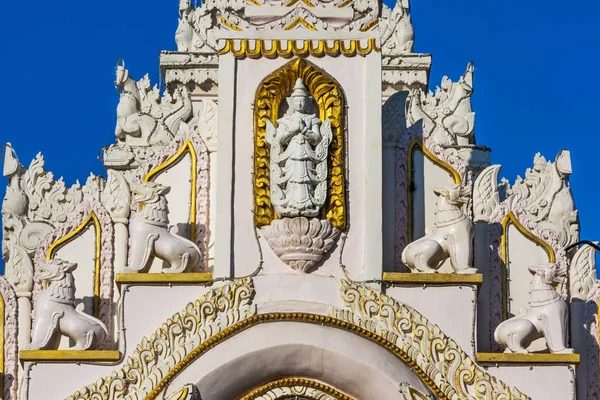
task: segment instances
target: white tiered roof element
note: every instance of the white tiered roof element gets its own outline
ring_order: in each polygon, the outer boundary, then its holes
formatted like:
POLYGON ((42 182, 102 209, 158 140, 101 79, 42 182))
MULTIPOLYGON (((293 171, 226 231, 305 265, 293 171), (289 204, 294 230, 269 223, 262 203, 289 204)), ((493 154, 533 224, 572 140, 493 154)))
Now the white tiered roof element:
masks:
POLYGON ((445 77, 435 91, 428 91, 431 55, 414 53, 414 33, 408 0, 399 0, 392 9, 373 0, 212 0, 195 7, 181 0, 175 51, 161 53, 160 64, 167 85, 164 94, 145 77, 133 79, 121 61, 115 70, 119 97, 114 143, 103 150, 107 179, 91 176, 85 186, 67 187, 45 170, 41 154, 25 169, 10 146, 5 153, 4 175, 10 180, 2 211, 6 276, 0 279, 0 292, 4 307, 3 399, 184 399, 188 400, 281 399, 292 393, 311 399, 516 399, 553 400, 598 398, 598 307, 600 292, 592 248, 564 249, 579 240, 580 224, 567 177, 572 173, 569 151, 562 151, 553 162, 536 155, 533 168, 511 186, 498 178, 500 165, 490 166, 489 150, 475 141, 475 115, 471 105, 475 68, 471 62, 458 81, 445 77), (95 350, 75 351, 68 338, 74 338, 95 350), (32 345, 32 323, 38 333, 33 345, 50 349, 18 352, 32 345), (56 333, 60 344, 40 338, 40 333, 56 333), (58 309, 77 322, 69 329, 58 309), (504 347, 511 351, 535 354, 503 354, 504 347))

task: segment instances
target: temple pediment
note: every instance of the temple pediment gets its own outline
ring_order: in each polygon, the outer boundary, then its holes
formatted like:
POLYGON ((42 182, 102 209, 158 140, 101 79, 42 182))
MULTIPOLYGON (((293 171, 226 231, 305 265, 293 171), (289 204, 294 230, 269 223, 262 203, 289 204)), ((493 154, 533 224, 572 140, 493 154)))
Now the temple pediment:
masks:
POLYGON ((573 171, 570 151, 562 150, 553 160, 538 154, 525 175, 511 182, 500 177, 501 165, 490 165, 490 149, 476 141, 476 114, 471 101, 476 82, 476 66, 469 61, 461 77, 444 77, 437 87, 429 82, 431 55, 415 53, 409 0, 398 0, 392 8, 374 0, 208 0, 199 5, 180 0, 174 50, 161 52, 159 85, 130 73, 130 65, 120 58, 115 68, 116 107, 114 132, 106 132, 107 146, 100 151, 107 177, 91 175, 84 185, 67 186, 47 170, 42 154, 24 165, 11 145, 5 145, 3 175, 9 181, 2 209, 4 276, 0 278, 0 368, 4 400, 87 399, 174 400, 388 400, 479 399, 533 400, 596 399, 598 388, 598 309, 600 294, 595 259, 596 242, 580 242, 581 223, 569 181, 573 171))

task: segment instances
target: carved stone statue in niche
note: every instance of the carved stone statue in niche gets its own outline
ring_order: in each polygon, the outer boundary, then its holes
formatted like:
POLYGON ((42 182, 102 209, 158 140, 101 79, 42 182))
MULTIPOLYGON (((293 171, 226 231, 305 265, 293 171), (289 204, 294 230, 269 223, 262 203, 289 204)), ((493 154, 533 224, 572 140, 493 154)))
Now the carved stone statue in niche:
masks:
POLYGON ((39 267, 41 271, 41 278, 49 285, 38 298, 35 305, 35 319, 33 324, 32 341, 28 348, 32 350, 45 349, 57 349, 62 335, 66 336, 76 342, 73 350, 84 350, 96 348, 102 344, 107 339, 107 328, 101 321, 85 313, 81 310, 83 303, 79 307, 75 307, 75 284, 72 272, 76 269, 77 264, 55 259, 46 263, 42 263, 39 267))
POLYGON ((322 123, 316 115, 310 113, 311 97, 303 81, 299 78, 296 82, 293 92, 287 99, 289 107, 289 113, 278 120, 278 129, 267 119, 267 141, 271 147, 271 201, 277 213, 280 218, 301 216, 310 217, 316 217, 324 204, 327 196, 327 165, 328 149, 332 139, 331 125, 329 119, 322 123))
POLYGON ((521 314, 501 323, 495 330, 494 338, 497 343, 506 348, 505 353, 511 353, 528 354, 527 348, 533 340, 544 337, 550 352, 558 354, 571 354, 575 351, 567 347, 567 336, 568 306, 556 289, 558 285, 564 281, 566 274, 566 268, 561 268, 557 263, 553 263, 530 267, 529 270, 533 275, 530 288, 529 310, 523 310, 521 314))
POLYGON ((298 78, 291 94, 287 99, 288 113, 279 119, 277 128, 267 119, 266 139, 270 147, 270 189, 271 201, 279 219, 262 228, 267 241, 278 257, 294 269, 303 272, 309 272, 322 257, 330 251, 340 232, 326 219, 319 219, 320 212, 327 198, 329 146, 332 140, 331 122, 327 119, 324 123, 311 111, 313 100, 302 79, 298 78))
POLYGON ((438 197, 436 205, 434 228, 432 232, 408 245, 402 253, 402 261, 413 271, 423 273, 435 273, 448 258, 454 270, 460 274, 471 274, 476 273, 477 269, 471 267, 472 241, 472 224, 469 218, 462 209, 468 203, 471 193, 468 187, 456 184, 445 188, 434 190, 438 197))

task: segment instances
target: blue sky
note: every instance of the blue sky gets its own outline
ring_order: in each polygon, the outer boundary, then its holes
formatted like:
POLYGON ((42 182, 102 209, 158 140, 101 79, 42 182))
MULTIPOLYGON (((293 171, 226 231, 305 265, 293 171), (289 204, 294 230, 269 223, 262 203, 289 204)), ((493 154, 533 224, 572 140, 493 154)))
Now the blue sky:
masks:
MULTIPOLYGON (((477 142, 492 148, 492 161, 503 165, 502 175, 512 181, 531 166, 535 153, 539 152, 552 160, 561 148, 571 149, 574 171, 571 182, 582 224, 582 239, 600 239, 599 167, 597 114, 600 107, 600 81, 595 76, 600 58, 600 36, 596 30, 600 1, 574 0, 566 7, 562 1, 412 0, 412 11, 416 34, 416 52, 433 53, 432 88, 441 81, 443 74, 457 80, 471 59, 476 65, 474 108, 477 113, 476 130, 477 142)), ((114 141, 115 112, 118 98, 113 85, 115 61, 120 57, 124 58, 133 77, 138 79, 148 72, 153 82, 158 82, 158 54, 160 50, 175 50, 173 38, 177 23, 177 0, 108 0, 101 2, 35 2, 24 7, 21 2, 4 1, 0 6, 0 75, 3 79, 0 107, 3 116, 0 131, 0 142, 11 142, 26 167, 38 151, 44 152, 47 168, 71 184, 78 178, 83 184, 90 172, 103 173, 102 163, 96 158, 101 148, 114 141)), ((2 198, 6 181, 2 179, 0 192, 2 198)))

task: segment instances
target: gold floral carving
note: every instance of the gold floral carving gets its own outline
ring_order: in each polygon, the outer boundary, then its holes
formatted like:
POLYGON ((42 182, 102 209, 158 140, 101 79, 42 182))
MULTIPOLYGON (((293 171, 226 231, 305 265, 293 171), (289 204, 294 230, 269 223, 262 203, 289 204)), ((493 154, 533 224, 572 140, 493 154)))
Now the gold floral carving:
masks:
POLYGON ((379 52, 380 49, 375 38, 360 40, 361 39, 335 40, 330 41, 322 40, 270 40, 258 39, 254 40, 244 39, 230 39, 224 40, 224 46, 219 52, 220 55, 231 53, 238 58, 275 58, 279 57, 290 58, 296 56, 331 56, 335 57, 340 55, 351 57, 356 55, 365 56, 373 52, 379 52))
POLYGON ((438 326, 432 324, 417 311, 399 303, 382 293, 362 285, 341 281, 341 292, 344 308, 334 309, 331 316, 326 316, 299 312, 256 314, 255 306, 250 303, 254 293, 252 280, 242 279, 211 291, 169 319, 149 338, 144 338, 121 368, 70 396, 68 400, 91 399, 97 400, 106 399, 155 400, 181 371, 213 347, 239 333, 259 324, 288 321, 310 323, 345 330, 371 341, 388 350, 405 362, 440 400, 457 400, 467 398, 493 400, 524 400, 529 398, 514 387, 510 387, 477 366, 455 341, 447 337, 438 326))
POLYGON ((121 368, 113 372, 110 376, 103 378, 73 394, 68 400, 85 399, 127 399, 131 400, 156 399, 169 381, 179 372, 192 360, 219 341, 224 336, 228 336, 238 331, 226 330, 237 323, 246 319, 256 313, 255 306, 251 304, 251 298, 254 292, 252 281, 248 279, 242 279, 212 290, 193 303, 189 303, 183 311, 172 316, 153 334, 148 338, 144 338, 121 368), (192 346, 192 342, 202 346, 192 346))
POLYGON ((345 281, 341 282, 341 293, 345 309, 333 311, 333 317, 346 323, 357 326, 386 342, 385 346, 401 358, 422 380, 440 400, 449 399, 453 400, 464 399, 500 399, 513 400, 530 398, 518 390, 505 384, 476 365, 475 361, 467 355, 455 341, 444 334, 438 326, 431 323, 417 311, 398 302, 384 294, 364 286, 345 281))
POLYGON ((271 400, 288 399, 294 396, 301 396, 305 398, 317 400, 353 400, 353 398, 343 393, 328 385, 311 379, 303 378, 286 378, 271 382, 257 388, 239 399, 242 400, 271 400))
POLYGON ((302 59, 295 59, 282 67, 263 80, 258 89, 255 100, 254 181, 255 207, 255 225, 259 227, 269 225, 276 216, 270 198, 270 158, 269 147, 265 140, 266 132, 266 121, 270 120, 276 127, 279 113, 279 108, 284 98, 293 88, 297 78, 301 78, 318 104, 321 120, 330 119, 333 136, 328 162, 329 170, 329 176, 328 199, 323 210, 323 217, 328 219, 332 225, 342 231, 346 229, 346 210, 344 160, 345 132, 344 128, 345 116, 345 99, 339 84, 321 69, 302 59))

